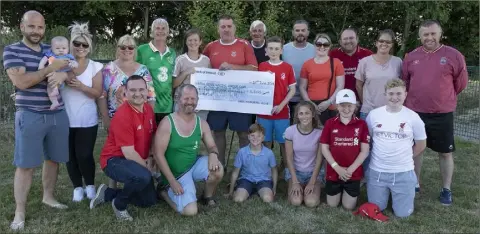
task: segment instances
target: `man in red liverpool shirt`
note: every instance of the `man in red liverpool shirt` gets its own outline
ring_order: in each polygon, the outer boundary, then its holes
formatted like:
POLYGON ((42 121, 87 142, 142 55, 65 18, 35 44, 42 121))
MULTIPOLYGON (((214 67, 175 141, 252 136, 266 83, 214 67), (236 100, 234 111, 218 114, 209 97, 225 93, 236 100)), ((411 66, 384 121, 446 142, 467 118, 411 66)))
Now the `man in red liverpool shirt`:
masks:
POLYGON ((356 90, 356 80, 354 76, 360 60, 365 57, 369 56, 373 54, 373 52, 365 48, 360 47, 358 44, 359 40, 357 32, 354 28, 347 28, 342 31, 339 41, 340 48, 333 49, 330 53, 330 57, 337 58, 342 61, 343 66, 345 71, 345 89, 353 90, 357 98, 357 101, 362 101, 358 99, 359 96, 356 90))
MULTIPOLYGON (((423 45, 407 54, 403 62, 402 73, 402 77, 406 84, 408 94, 404 105, 418 113, 425 124, 427 135, 427 147, 437 152, 439 156, 443 187, 440 194, 440 200, 443 205, 450 205, 452 202, 452 194, 450 189, 454 167, 453 154, 455 147, 454 140, 453 113, 456 109, 457 97, 466 87, 468 82, 468 76, 464 56, 458 51, 452 47, 441 44, 442 29, 438 21, 432 20, 426 20, 420 25, 419 32, 419 36, 423 45)), ((419 182, 422 163, 422 156, 415 157, 415 171, 417 176, 419 182)), ((419 184, 417 184, 416 191, 420 189, 419 184)))
POLYGON ((108 136, 100 156, 100 164, 102 169, 108 177, 119 182, 124 183, 123 189, 115 189, 109 188, 104 184, 100 185, 95 198, 91 200, 90 207, 91 209, 100 204, 106 202, 111 202, 115 214, 118 220, 132 221, 133 219, 126 209, 128 204, 133 204, 137 206, 146 207, 154 205, 157 200, 156 192, 152 178, 150 160, 148 160, 152 142, 156 129, 155 115, 151 106, 145 103, 148 91, 146 83, 142 76, 133 75, 127 79, 125 93, 127 100, 117 110, 111 121, 108 136))
MULTIPOLYGON (((249 70, 256 71, 258 66, 253 49, 246 40, 240 39, 235 37, 236 28, 231 16, 220 16, 218 23, 218 32, 221 39, 209 43, 205 48, 203 53, 210 58, 212 68, 223 70, 249 70)), ((248 129, 251 123, 252 118, 251 114, 238 113, 221 111, 210 111, 208 116, 207 121, 214 133, 215 141, 219 151, 218 157, 221 163, 225 166, 226 131, 227 124, 232 131, 236 131, 239 138, 239 147, 245 147, 248 143, 248 129)), ((228 80, 228 71, 225 76, 228 80)))

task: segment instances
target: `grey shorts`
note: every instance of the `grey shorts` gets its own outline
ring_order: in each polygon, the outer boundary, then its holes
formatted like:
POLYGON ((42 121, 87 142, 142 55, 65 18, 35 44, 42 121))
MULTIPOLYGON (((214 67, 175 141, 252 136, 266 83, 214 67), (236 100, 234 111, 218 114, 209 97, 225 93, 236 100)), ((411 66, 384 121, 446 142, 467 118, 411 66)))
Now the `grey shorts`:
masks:
POLYGON ((69 120, 65 110, 49 114, 41 114, 25 110, 18 110, 15 115, 15 148, 13 164, 17 167, 22 168, 34 168, 40 166, 44 159, 60 163, 66 163, 69 158, 69 150, 68 146, 69 132, 69 120))

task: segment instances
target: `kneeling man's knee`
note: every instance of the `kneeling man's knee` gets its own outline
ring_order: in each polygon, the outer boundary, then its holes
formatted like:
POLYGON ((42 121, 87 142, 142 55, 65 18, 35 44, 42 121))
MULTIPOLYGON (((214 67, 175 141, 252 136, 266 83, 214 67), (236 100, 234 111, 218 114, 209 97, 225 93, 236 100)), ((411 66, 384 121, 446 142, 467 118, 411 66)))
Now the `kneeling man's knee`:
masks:
POLYGON ((413 212, 413 208, 411 209, 407 209, 409 210, 403 209, 399 211, 395 210, 394 211, 395 216, 399 217, 400 218, 406 218, 410 216, 413 212))
POLYGON ((187 204, 187 207, 186 205, 181 213, 181 214, 185 216, 194 216, 198 214, 198 207, 196 202, 192 202, 192 203, 187 204))
POLYGON ((274 200, 273 195, 274 194, 265 194, 267 195, 263 195, 262 198, 263 202, 269 203, 273 201, 274 200))

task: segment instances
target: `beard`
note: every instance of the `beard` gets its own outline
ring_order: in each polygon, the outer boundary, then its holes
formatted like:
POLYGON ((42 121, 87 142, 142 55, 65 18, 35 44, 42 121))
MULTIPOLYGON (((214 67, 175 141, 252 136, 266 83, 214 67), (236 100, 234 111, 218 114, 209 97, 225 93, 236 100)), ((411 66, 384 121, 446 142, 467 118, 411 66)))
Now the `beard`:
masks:
POLYGON ((306 41, 306 37, 302 35, 300 36, 295 37, 295 41, 299 43, 302 43, 306 41))
POLYGON ((44 37, 44 35, 33 33, 28 33, 22 32, 23 37, 30 43, 33 44, 39 44, 42 40, 44 37), (38 37, 38 39, 33 39, 33 37, 38 37))

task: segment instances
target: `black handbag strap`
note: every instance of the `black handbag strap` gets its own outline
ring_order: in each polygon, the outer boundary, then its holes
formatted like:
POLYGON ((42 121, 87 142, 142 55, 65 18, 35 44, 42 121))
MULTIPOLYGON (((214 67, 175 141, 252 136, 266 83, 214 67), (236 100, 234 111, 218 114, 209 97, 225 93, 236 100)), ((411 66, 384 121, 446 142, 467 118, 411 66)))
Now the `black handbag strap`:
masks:
POLYGON ((334 61, 333 61, 334 59, 330 57, 330 67, 331 75, 328 86, 328 90, 326 99, 329 99, 330 97, 331 87, 332 81, 333 83, 334 73, 334 61))

